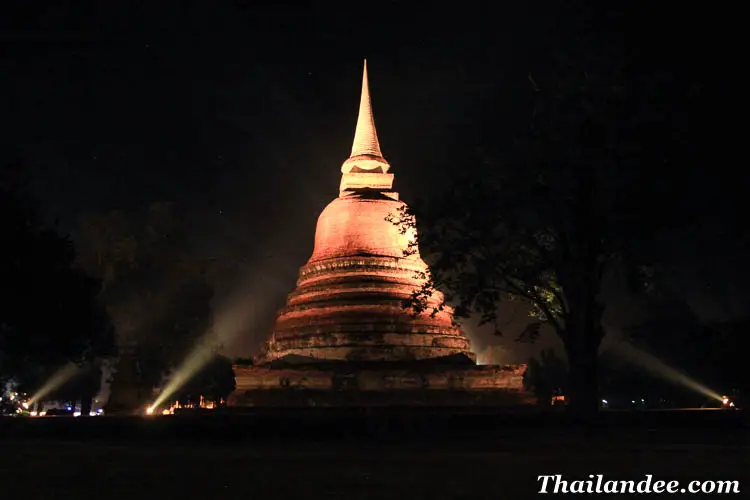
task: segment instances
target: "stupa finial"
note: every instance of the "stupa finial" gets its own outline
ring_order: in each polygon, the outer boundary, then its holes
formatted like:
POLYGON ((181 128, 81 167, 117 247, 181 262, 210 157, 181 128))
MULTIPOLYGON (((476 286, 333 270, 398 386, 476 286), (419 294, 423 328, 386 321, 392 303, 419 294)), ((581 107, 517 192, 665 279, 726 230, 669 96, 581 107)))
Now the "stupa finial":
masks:
POLYGON ((382 157, 373 116, 369 89, 367 67, 367 60, 365 59, 364 64, 361 95, 358 119, 351 153, 351 157, 367 155, 382 157))
POLYGON ((345 173, 356 163, 361 170, 373 170, 379 167, 384 173, 388 168, 388 164, 383 157, 381 152, 374 121, 371 102, 369 87, 367 67, 367 61, 365 58, 364 62, 361 97, 358 118, 350 157, 344 164, 342 169, 345 173))

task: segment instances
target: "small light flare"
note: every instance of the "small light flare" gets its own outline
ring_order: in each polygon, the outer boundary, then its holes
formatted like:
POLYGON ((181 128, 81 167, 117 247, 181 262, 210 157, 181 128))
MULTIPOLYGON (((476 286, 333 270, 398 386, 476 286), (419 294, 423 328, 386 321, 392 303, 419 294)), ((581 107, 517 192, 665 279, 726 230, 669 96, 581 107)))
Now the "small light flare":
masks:
POLYGON ((27 410, 29 409, 29 403, 25 402, 23 402, 22 405, 23 408, 27 410))
POLYGON ((727 409, 731 408, 735 408, 735 404, 729 397, 725 395, 722 400, 722 408, 727 409))
POLYGON ((153 406, 149 406, 145 411, 146 414, 148 415, 152 415, 155 409, 155 407, 153 406))

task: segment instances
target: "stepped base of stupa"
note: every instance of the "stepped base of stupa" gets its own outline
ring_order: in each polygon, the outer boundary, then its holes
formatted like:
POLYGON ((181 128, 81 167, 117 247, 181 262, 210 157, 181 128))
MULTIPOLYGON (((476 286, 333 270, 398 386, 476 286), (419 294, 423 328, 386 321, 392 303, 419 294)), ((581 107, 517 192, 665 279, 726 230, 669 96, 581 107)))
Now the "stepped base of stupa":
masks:
POLYGON ((468 357, 460 355, 428 360, 368 363, 334 362, 321 362, 294 356, 264 365, 234 367, 236 388, 228 400, 228 406, 282 407, 287 406, 488 406, 511 407, 535 404, 534 398, 522 387, 526 365, 477 365, 468 357))

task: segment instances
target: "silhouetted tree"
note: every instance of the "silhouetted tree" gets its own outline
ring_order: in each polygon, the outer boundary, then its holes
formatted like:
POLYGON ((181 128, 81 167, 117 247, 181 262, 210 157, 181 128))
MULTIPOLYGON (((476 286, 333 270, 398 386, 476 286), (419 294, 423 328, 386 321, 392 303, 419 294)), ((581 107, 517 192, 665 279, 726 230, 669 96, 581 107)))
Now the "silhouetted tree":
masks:
POLYGON ((593 54, 594 41, 583 44, 584 49, 528 76, 532 107, 530 125, 496 160, 484 160, 466 174, 450 181, 450 191, 427 202, 417 203, 392 218, 406 229, 418 225, 418 244, 432 270, 428 284, 413 296, 408 305, 418 310, 428 307, 426 299, 436 288, 446 292, 445 299, 456 307, 457 317, 478 314, 484 323, 496 322, 497 306, 502 301, 519 300, 529 304, 534 320, 518 340, 534 341, 545 324, 562 339, 569 365, 568 407, 579 414, 591 414, 597 410, 597 357, 604 331, 600 322, 605 308, 601 288, 605 279, 620 275, 641 288, 650 286, 653 270, 654 256, 649 251, 652 237, 660 220, 646 209, 658 195, 651 180, 656 165, 663 163, 662 149, 655 139, 664 137, 654 123, 662 123, 657 115, 662 112, 647 92, 633 90, 640 82, 626 79, 621 67, 622 53, 593 54))
POLYGON ((208 400, 218 402, 226 399, 235 387, 235 379, 231 360, 225 356, 215 355, 212 359, 191 378, 179 391, 174 398, 182 403, 190 401, 198 401, 201 395, 208 400))
POLYGON ((0 274, 6 294, 0 305, 0 380, 14 376, 28 392, 37 389, 47 376, 70 362, 78 364, 92 363, 102 358, 114 355, 114 333, 108 316, 97 299, 100 284, 75 266, 75 253, 71 240, 42 224, 36 212, 33 200, 25 188, 23 165, 16 161, 3 165, 0 187, 1 221, 6 238, 0 249, 0 274))
MULTIPOLYGON (((95 396, 100 392, 103 377, 102 368, 103 363, 102 359, 97 358, 78 364, 76 371, 71 374, 70 378, 63 381, 43 398, 40 402, 43 406, 45 401, 67 401, 73 404, 80 403, 80 411, 82 416, 89 416, 91 412, 95 396)), ((50 373, 46 373, 45 380, 54 375, 54 372, 50 373)))
POLYGON ((526 389, 532 391, 536 397, 540 406, 549 406, 551 402, 551 398, 555 391, 559 389, 564 393, 567 379, 567 366, 564 360, 558 356, 554 349, 543 349, 539 355, 539 359, 532 357, 529 360, 527 370, 524 376, 524 385, 526 389))
POLYGON ((201 337, 209 335, 212 318, 210 305, 213 290, 207 280, 207 262, 196 257, 190 244, 188 226, 181 213, 170 203, 153 203, 145 214, 116 212, 90 215, 81 218, 78 239, 81 250, 81 266, 103 279, 101 297, 118 326, 119 340, 128 343, 135 342, 141 383, 146 390, 160 384, 164 375, 184 358, 201 337))

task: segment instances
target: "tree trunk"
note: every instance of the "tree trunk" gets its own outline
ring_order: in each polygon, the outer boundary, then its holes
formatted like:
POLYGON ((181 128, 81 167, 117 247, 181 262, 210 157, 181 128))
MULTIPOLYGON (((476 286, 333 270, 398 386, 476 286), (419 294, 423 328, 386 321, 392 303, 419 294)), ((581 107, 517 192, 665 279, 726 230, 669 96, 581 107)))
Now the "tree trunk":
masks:
POLYGON ((568 360, 569 374, 568 384, 566 397, 569 409, 574 416, 586 419, 594 418, 599 408, 598 381, 598 353, 603 334, 601 323, 603 309, 596 299, 596 289, 588 283, 580 294, 571 294, 574 299, 569 301, 571 312, 566 321, 566 330, 563 339, 568 360))
POLYGON ((561 335, 568 360, 568 383, 566 395, 569 410, 574 416, 588 419, 595 416, 599 408, 598 385, 598 353, 603 334, 601 320, 604 308, 596 301, 596 289, 592 286, 588 286, 577 289, 583 291, 576 294, 571 293, 568 302, 570 313, 565 320, 565 330, 561 335))
POLYGON ((584 419, 588 419, 596 415, 599 406, 597 368, 599 343, 600 339, 592 335, 580 335, 584 332, 572 333, 572 337, 565 345, 569 368, 569 377, 566 397, 569 410, 573 415, 584 419))
POLYGON ((93 396, 88 394, 82 395, 80 411, 82 416, 88 417, 90 414, 92 408, 93 396))

